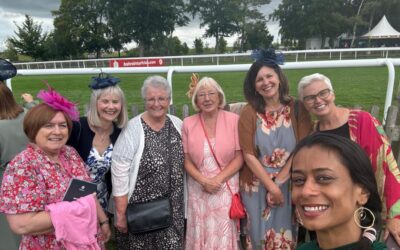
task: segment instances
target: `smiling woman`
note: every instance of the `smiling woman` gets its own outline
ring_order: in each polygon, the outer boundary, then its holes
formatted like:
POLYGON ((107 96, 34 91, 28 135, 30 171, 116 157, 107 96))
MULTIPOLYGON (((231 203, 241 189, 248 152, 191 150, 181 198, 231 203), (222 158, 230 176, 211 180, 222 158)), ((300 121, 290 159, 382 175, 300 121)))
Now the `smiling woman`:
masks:
POLYGON ((385 249, 384 244, 376 241, 377 233, 381 221, 380 214, 382 207, 370 161, 359 145, 346 138, 327 134, 318 133, 301 140, 293 152, 292 171, 292 200, 295 205, 299 222, 307 229, 316 231, 318 240, 303 244, 297 249, 302 250, 331 249, 352 250, 385 249))
MULTIPOLYGON (((66 241, 71 240, 71 227, 66 226, 70 218, 74 218, 77 224, 82 225, 84 230, 81 234, 80 239, 89 239, 90 243, 98 247, 108 240, 111 234, 109 225, 102 225, 98 231, 98 221, 106 221, 106 216, 97 201, 91 194, 82 203, 75 201, 70 203, 62 201, 68 185, 73 178, 90 181, 83 162, 74 149, 65 145, 72 127, 72 119, 78 119, 78 113, 75 105, 60 95, 50 87, 48 92, 43 90, 38 95, 44 102, 30 109, 24 119, 23 126, 30 143, 27 148, 10 161, 5 172, 0 193, 0 212, 6 214, 10 227, 16 233, 22 235, 20 249, 62 249, 66 241), (90 218, 75 217, 74 211, 79 211, 86 214, 90 213, 90 218), (55 217, 53 212, 58 209, 63 210, 62 218, 55 217), (57 242, 56 237, 66 239, 57 242), (68 211, 67 206, 75 208, 68 211), (61 237, 60 232, 65 233, 61 237)), ((78 240, 74 244, 89 244, 78 240)))
POLYGON ((108 212, 108 207, 111 190, 111 176, 110 172, 113 148, 122 128, 126 125, 128 117, 124 93, 118 85, 120 79, 101 74, 97 77, 93 77, 89 86, 92 90, 87 117, 81 117, 78 122, 74 122, 70 139, 68 140, 67 144, 75 148, 86 164, 90 176, 97 185, 97 196, 104 211, 108 212))
POLYGON ((145 112, 131 119, 121 133, 115 145, 111 169, 113 190, 116 212, 116 241, 118 249, 183 249, 184 231, 183 152, 181 138, 181 131, 182 121, 177 117, 167 114, 171 95, 171 89, 166 79, 160 76, 150 76, 144 81, 141 92, 145 105, 145 112), (172 209, 172 218, 171 225, 166 228, 149 232, 138 234, 128 230, 127 215, 127 207, 133 207, 137 204, 142 204, 161 199, 167 199, 172 209))

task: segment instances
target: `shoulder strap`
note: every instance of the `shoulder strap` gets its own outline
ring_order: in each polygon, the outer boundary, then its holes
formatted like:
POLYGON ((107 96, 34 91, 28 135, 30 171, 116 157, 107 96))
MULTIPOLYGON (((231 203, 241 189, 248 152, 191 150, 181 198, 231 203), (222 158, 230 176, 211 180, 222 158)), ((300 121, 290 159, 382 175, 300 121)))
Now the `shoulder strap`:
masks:
MULTIPOLYGON (((222 168, 216 156, 212 147, 206 130, 204 124, 203 120, 201 116, 201 114, 199 114, 199 116, 200 122, 206 138, 207 140, 208 145, 211 152, 220 170, 222 171, 222 168)), ((231 194, 233 195, 233 193, 229 185, 228 181, 226 181, 227 186, 231 194)))

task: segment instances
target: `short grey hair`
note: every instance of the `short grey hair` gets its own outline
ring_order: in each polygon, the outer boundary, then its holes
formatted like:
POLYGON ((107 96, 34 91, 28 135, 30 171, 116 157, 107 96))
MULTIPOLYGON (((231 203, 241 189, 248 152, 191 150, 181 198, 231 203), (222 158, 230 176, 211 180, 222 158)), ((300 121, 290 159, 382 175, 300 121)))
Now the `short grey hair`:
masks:
POLYGON ((298 86, 298 95, 300 100, 302 100, 304 96, 303 97, 303 92, 304 88, 316 81, 322 81, 327 85, 328 89, 330 89, 333 93, 333 88, 330 79, 324 75, 319 73, 315 73, 310 75, 305 76, 299 81, 298 86))
POLYGON ((124 94, 121 88, 117 85, 111 86, 106 88, 100 89, 96 89, 92 90, 87 114, 88 122, 91 126, 100 127, 101 123, 98 111, 97 110, 97 102, 101 96, 106 94, 115 95, 119 97, 121 102, 121 110, 116 120, 117 127, 122 128, 126 126, 128 119, 128 115, 126 102, 124 94))
POLYGON ((203 77, 197 84, 193 92, 192 99, 192 105, 195 111, 200 111, 196 101, 197 101, 197 94, 200 88, 205 87, 212 87, 216 89, 218 93, 219 101, 220 99, 219 108, 223 109, 226 104, 226 100, 225 95, 221 87, 213 78, 209 77, 203 77))
POLYGON ((141 89, 141 95, 144 100, 145 100, 147 91, 148 88, 151 87, 159 89, 162 89, 166 91, 169 99, 171 98, 171 88, 167 80, 163 77, 158 75, 153 75, 155 76, 150 76, 147 78, 145 80, 141 89))

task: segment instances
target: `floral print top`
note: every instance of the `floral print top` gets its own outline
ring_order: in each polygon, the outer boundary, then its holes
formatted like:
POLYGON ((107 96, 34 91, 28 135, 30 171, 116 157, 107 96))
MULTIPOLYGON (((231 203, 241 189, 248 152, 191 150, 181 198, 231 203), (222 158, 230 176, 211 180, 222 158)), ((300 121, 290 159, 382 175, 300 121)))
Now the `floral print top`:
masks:
POLYGON ((101 156, 94 146, 91 150, 88 157, 86 162, 86 166, 91 178, 93 179, 93 182, 97 184, 97 196, 98 200, 104 211, 107 211, 108 206, 109 194, 107 187, 106 178, 106 173, 110 170, 112 161, 112 156, 113 146, 114 145, 110 144, 103 153, 101 156))
MULTIPOLYGON (((15 214, 45 211, 45 205, 62 201, 64 195, 71 179, 76 178, 91 181, 87 173, 83 162, 78 154, 72 147, 64 146, 60 151, 59 158, 62 163, 61 165, 50 160, 42 150, 29 144, 26 149, 16 156, 9 164, 4 174, 0 194, 0 212, 7 214, 15 214)), ((62 244, 56 241, 54 233, 49 233, 40 235, 23 235, 20 248, 25 250, 48 249, 63 249, 62 244)))

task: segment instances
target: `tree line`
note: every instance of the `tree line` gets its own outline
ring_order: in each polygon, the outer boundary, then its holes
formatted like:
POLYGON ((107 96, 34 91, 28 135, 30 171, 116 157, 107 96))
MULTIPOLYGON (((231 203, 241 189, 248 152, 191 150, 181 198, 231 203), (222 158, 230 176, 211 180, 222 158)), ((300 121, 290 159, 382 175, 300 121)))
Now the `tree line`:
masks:
MULTIPOLYGON (((93 54, 98 58, 105 52, 117 52, 119 56, 125 45, 132 42, 138 45, 129 56, 177 55, 188 54, 189 50, 188 45, 172 34, 176 27, 186 26, 190 20, 196 17, 200 20, 200 27, 206 28, 203 37, 213 38, 215 42, 215 53, 223 53, 226 49, 226 38, 236 34, 238 38, 233 47, 239 51, 271 46, 273 39, 266 26, 268 20, 279 21, 282 44, 286 47, 300 49, 305 47, 305 39, 319 35, 323 41, 327 40, 332 44, 334 39, 344 33, 357 36, 370 30, 384 14, 395 28, 400 30, 400 1, 396 0, 282 0, 277 9, 269 16, 265 16, 260 7, 270 3, 270 0, 105 0, 62 0, 59 9, 52 11, 54 30, 48 33, 42 31, 41 24, 35 22, 30 16, 26 15, 25 20, 21 25, 16 25, 15 35, 7 39, 5 57, 12 59, 19 54, 30 56, 35 60, 64 59, 82 58, 85 53, 93 54)), ((206 49, 201 36, 195 38, 194 42, 195 54, 201 54, 206 49)))
POLYGON ((280 31, 283 45, 290 47, 304 48, 306 39, 315 36, 322 37, 322 46, 327 39, 331 47, 333 47, 333 41, 339 36, 343 34, 347 34, 352 38, 350 48, 355 46, 354 40, 357 37, 364 34, 373 28, 385 14, 390 23, 395 29, 400 30, 400 0, 282 0, 281 4, 274 12, 271 17, 279 22, 281 28, 280 31))
MULTIPOLYGON (((54 30, 49 33, 44 33, 40 24, 36 22, 27 14, 22 25, 16 25, 15 35, 7 40, 7 47, 8 59, 16 54, 25 54, 36 60, 78 58, 85 53, 95 54, 98 59, 102 52, 116 51, 119 55, 125 44, 133 42, 137 44, 137 56, 164 55, 174 55, 187 54, 189 49, 187 44, 180 41, 178 37, 172 35, 176 27, 185 26, 193 18, 197 16, 200 20, 200 27, 206 27, 204 37, 210 37, 215 39, 215 52, 222 53, 226 48, 225 38, 240 33, 240 37, 236 43, 240 51, 261 47, 269 47, 273 39, 266 27, 267 18, 260 11, 260 6, 270 3, 270 0, 131 0, 62 0, 59 9, 51 12, 54 18, 54 30)), ((193 43, 197 54, 205 50, 202 37, 197 37, 193 43)))

